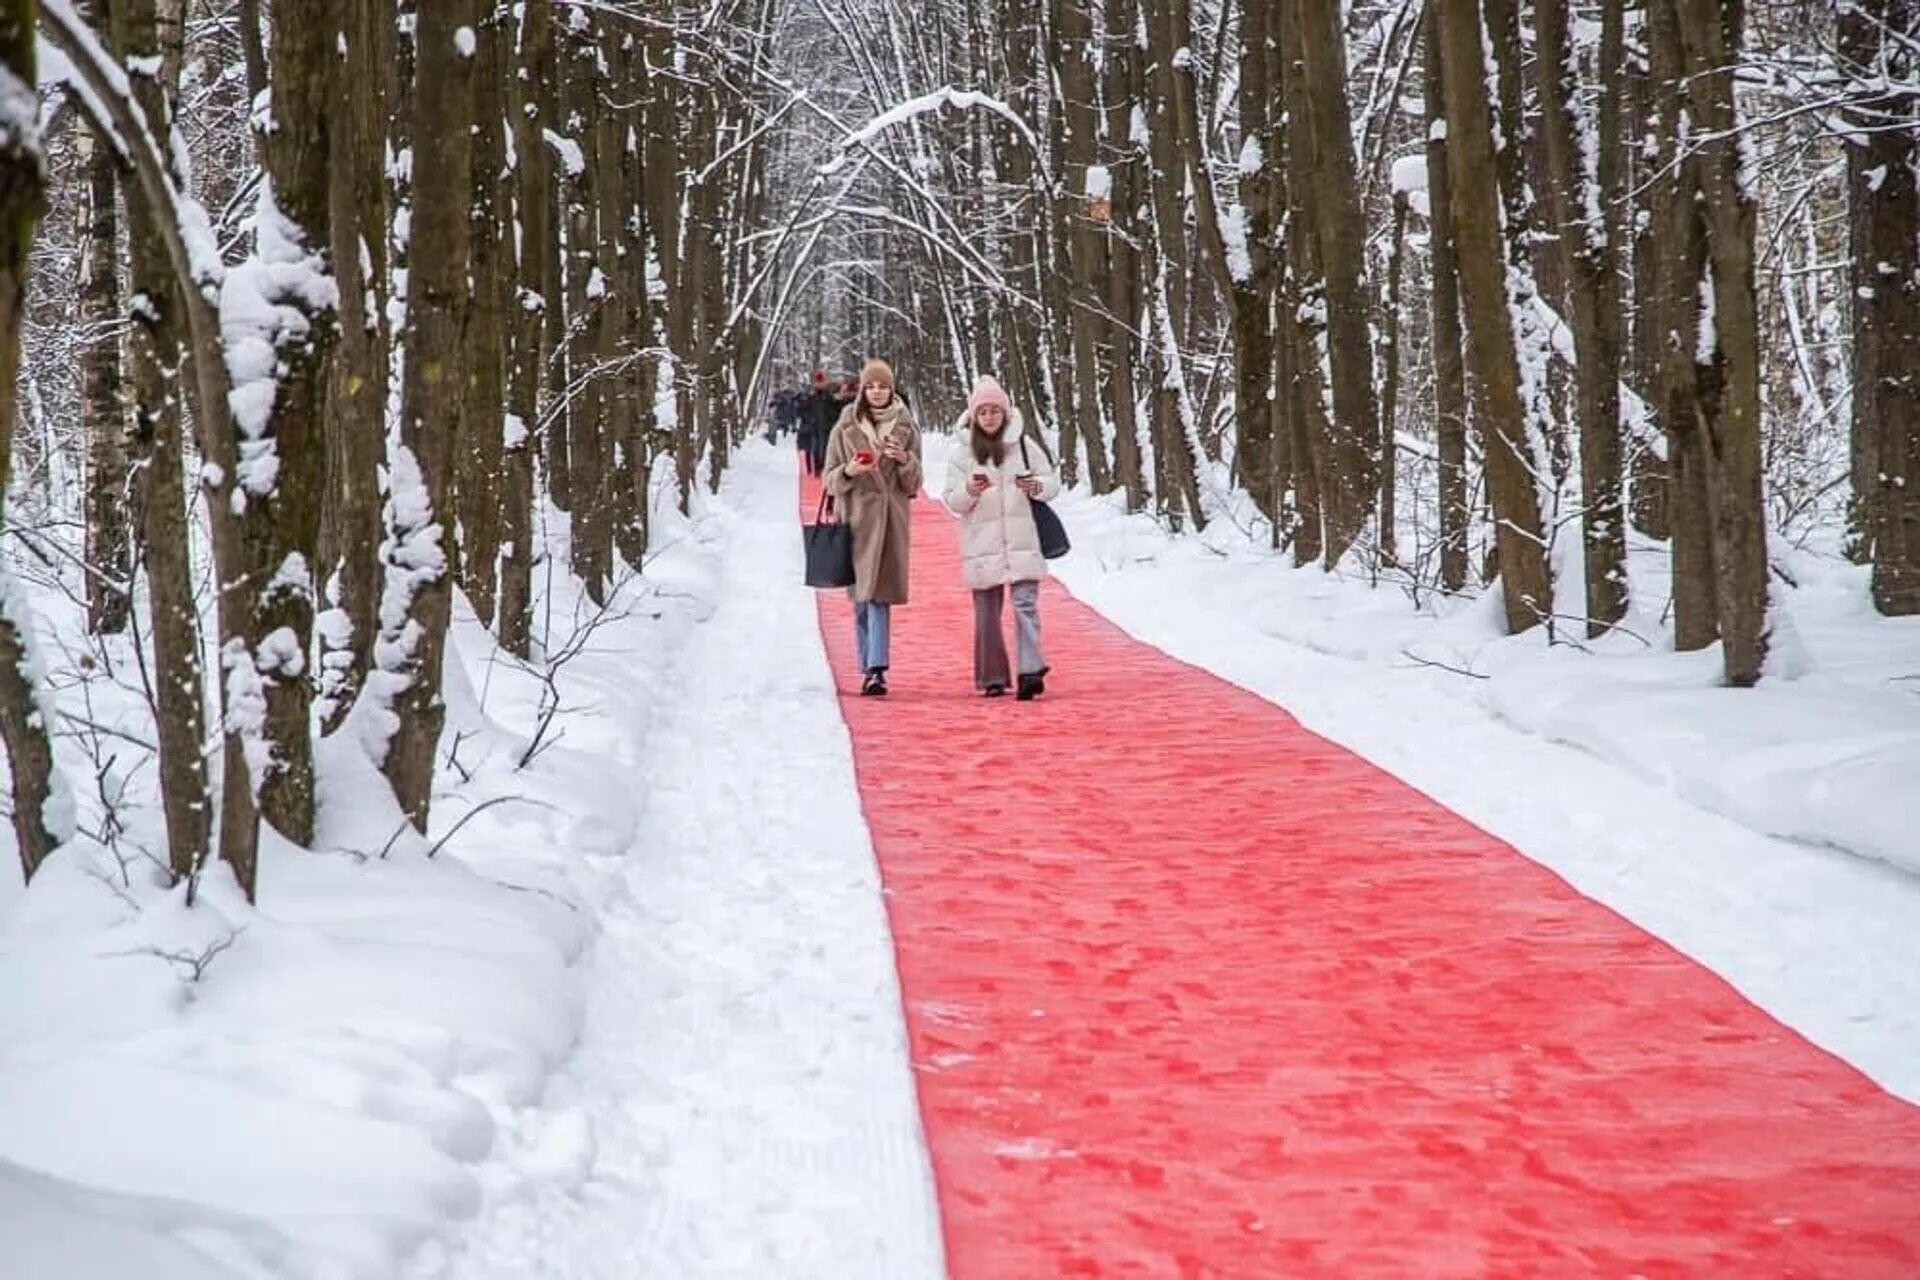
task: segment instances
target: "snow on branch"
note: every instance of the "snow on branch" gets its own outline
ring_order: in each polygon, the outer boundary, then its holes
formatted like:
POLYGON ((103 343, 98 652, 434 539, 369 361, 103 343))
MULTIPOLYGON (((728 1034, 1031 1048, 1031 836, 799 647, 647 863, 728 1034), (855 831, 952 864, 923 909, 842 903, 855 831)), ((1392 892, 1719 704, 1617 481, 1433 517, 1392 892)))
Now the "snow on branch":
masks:
POLYGON ((900 103, 844 137, 840 144, 842 154, 833 158, 817 171, 825 177, 834 174, 846 163, 848 151, 869 144, 872 140, 900 123, 950 106, 962 110, 976 108, 985 109, 1001 116, 1013 126, 1033 153, 1043 173, 1048 170, 1046 152, 1024 119, 1007 102, 987 94, 945 86, 928 94, 900 103))

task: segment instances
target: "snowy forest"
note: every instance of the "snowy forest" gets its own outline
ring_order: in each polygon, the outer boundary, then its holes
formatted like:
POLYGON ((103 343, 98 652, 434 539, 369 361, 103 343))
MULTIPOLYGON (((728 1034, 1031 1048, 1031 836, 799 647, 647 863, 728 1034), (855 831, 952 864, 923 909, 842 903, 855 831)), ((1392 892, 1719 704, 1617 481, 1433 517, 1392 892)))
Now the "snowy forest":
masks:
MULTIPOLYGON (((511 656, 534 661, 544 510, 572 517, 563 565, 593 599, 647 559, 652 486, 715 484, 778 378, 885 350, 941 401, 990 368, 1056 433, 1066 474, 1179 528, 1221 519, 1255 526, 1301 561, 1355 567, 1434 593, 1498 591, 1507 625, 1597 638, 1627 614, 1630 545, 1667 560, 1670 588, 1648 606, 1685 650, 1720 643, 1729 684, 1763 678, 1781 543, 1868 561, 1876 608, 1920 613, 1920 386, 1920 203, 1915 194, 1915 13, 1908 4, 1368 5, 1134 3, 928 10, 851 3, 730 5, 692 14, 650 4, 259 5, 40 5, 37 116, 15 94, 14 273, 8 626, 0 627, 0 713, 12 772, 14 836, 27 874, 65 840, 121 825, 107 799, 160 784, 169 874, 190 881, 216 850, 251 894, 259 825, 311 842, 316 740, 352 724, 417 828, 427 830, 442 720, 437 693, 456 590, 511 656), (150 704, 151 768, 65 758, 99 730, 61 697, 99 672, 150 704), (85 638, 51 658, 33 636, 40 601, 85 609, 85 638)), ((12 16, 15 81, 36 77, 31 5, 12 16)))
MULTIPOLYGON (((601 0, 0 0, 0 457, 7 468, 0 559, 0 717, 19 882, 0 896, 27 932, 134 930, 120 942, 192 998, 211 972, 301 965, 266 915, 313 899, 306 860, 361 873, 389 862, 441 867, 541 826, 543 878, 509 885, 553 934, 557 973, 586 943, 574 906, 597 882, 558 861, 587 825, 569 806, 632 787, 614 774, 580 784, 599 702, 664 670, 595 659, 605 638, 706 588, 680 569, 779 391, 886 356, 928 430, 954 421, 977 374, 998 374, 1088 508, 1365 588, 1408 618, 1464 608, 1557 650, 1713 652, 1714 682, 1749 697, 1808 665, 1783 604, 1811 590, 1859 627, 1920 613, 1920 0, 601 0)), ((408 1227, 383 1244, 321 1249, 346 1271, 299 1270, 293 1244, 251 1254, 270 1274, 389 1275, 425 1233, 408 1227)), ((647 829, 641 809, 596 824, 610 850, 647 829)), ((1885 696, 1913 717, 1916 671, 1888 672, 1885 696)))

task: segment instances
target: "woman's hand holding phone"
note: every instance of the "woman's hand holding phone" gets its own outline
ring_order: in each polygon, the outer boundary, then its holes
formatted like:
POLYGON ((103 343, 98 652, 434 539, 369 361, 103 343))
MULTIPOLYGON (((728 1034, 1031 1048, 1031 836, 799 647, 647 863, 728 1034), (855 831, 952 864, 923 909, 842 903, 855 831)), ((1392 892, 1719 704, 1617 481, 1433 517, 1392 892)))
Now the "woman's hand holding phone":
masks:
POLYGON ((970 475, 967 487, 967 491, 971 496, 978 497, 990 486, 990 480, 984 471, 975 471, 970 475))

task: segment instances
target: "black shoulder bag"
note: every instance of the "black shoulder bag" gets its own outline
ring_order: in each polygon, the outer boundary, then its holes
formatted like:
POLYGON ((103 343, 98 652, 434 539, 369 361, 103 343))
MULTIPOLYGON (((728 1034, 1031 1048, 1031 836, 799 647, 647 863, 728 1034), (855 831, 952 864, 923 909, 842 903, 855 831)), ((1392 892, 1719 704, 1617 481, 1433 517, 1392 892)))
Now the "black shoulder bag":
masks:
MULTIPOLYGON (((1030 497, 1029 501, 1043 557, 1050 560, 1065 556, 1071 549, 1071 543, 1062 520, 1048 502, 1030 497)), ((1030 473, 1031 466, 1027 451, 1027 437, 1023 431, 1020 441, 1023 467, 1030 473)), ((1043 453, 1047 452, 1042 442, 1043 453)))
POLYGON ((852 533, 851 527, 842 520, 825 518, 835 514, 831 498, 823 491, 814 523, 804 525, 802 530, 805 555, 805 581, 808 586, 822 589, 851 587, 856 581, 852 533))

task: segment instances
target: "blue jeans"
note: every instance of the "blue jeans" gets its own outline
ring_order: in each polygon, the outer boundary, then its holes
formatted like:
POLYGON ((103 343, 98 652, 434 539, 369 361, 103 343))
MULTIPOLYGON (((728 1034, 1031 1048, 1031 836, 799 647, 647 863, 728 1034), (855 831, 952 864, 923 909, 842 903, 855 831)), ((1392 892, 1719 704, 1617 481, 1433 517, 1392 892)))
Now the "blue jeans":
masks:
POLYGON ((882 602, 865 602, 855 601, 853 606, 856 636, 856 652, 863 673, 886 670, 889 666, 890 640, 890 604, 882 602))

